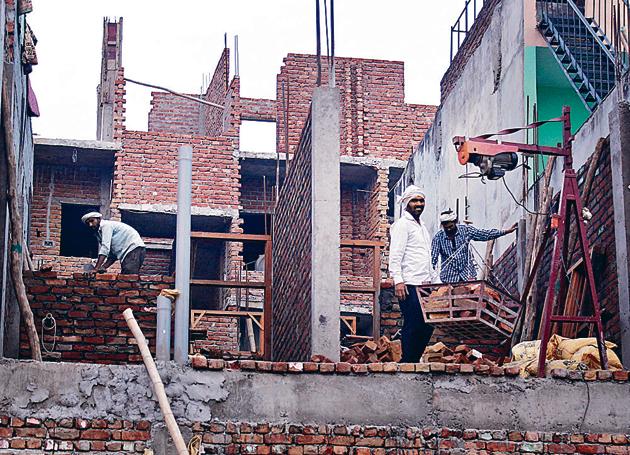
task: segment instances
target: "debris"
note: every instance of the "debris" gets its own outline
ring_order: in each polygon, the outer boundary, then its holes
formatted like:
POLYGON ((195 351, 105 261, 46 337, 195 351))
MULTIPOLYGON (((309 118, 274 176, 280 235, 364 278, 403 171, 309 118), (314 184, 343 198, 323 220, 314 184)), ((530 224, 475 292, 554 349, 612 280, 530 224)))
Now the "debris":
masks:
POLYGON ((461 344, 452 349, 447 346, 442 342, 438 342, 426 348, 422 357, 422 362, 427 363, 465 364, 470 364, 475 366, 484 365, 491 367, 498 366, 495 362, 484 357, 482 353, 470 347, 465 344, 461 344))
POLYGON ((383 336, 376 341, 369 340, 363 343, 359 343, 352 345, 349 349, 345 349, 341 354, 341 361, 353 364, 378 363, 391 362, 399 362, 402 356, 402 348, 400 340, 391 341, 388 337, 383 336))

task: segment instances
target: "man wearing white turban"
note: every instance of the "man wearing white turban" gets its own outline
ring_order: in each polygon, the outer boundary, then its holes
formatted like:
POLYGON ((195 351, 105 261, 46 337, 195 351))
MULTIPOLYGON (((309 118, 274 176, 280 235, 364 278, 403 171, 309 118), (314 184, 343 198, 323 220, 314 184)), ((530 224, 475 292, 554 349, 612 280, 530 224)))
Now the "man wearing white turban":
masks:
POLYGON ((390 227, 390 245, 389 270, 394 280, 395 286, 395 295, 398 297, 403 318, 402 339, 402 357, 401 362, 410 363, 417 363, 430 339, 433 328, 424 321, 417 293, 416 286, 433 281, 434 273, 430 263, 430 236, 425 225, 420 219, 425 207, 425 196, 418 186, 411 185, 404 192, 400 200, 402 211, 401 217, 390 227))
POLYGON ((81 221, 94 231, 99 244, 98 258, 95 267, 97 272, 102 273, 118 259, 121 263, 121 272, 124 274, 138 274, 145 257, 145 245, 137 231, 132 227, 124 223, 110 220, 102 220, 102 214, 97 212, 91 212, 82 216, 81 221))
POLYGON ((433 268, 437 267, 438 259, 441 259, 441 265, 440 278, 443 283, 452 283, 475 280, 477 276, 476 264, 469 248, 470 241, 488 241, 514 232, 517 228, 517 223, 507 230, 489 229, 481 229, 465 224, 457 225, 457 214, 449 209, 441 213, 440 218, 442 229, 433 237, 431 248, 431 260, 433 268))

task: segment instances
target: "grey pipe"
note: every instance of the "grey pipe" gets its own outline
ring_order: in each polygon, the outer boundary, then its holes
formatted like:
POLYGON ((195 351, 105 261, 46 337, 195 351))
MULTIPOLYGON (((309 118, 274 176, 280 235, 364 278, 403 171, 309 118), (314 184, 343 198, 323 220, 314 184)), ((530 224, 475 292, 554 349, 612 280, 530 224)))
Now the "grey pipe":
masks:
POLYGON ((156 357, 157 361, 170 361, 171 329, 171 311, 172 301, 167 297, 160 294, 157 298, 157 317, 156 340, 156 357))
POLYGON ((180 146, 178 152, 178 179, 176 253, 176 275, 175 286, 179 293, 176 305, 174 339, 174 359, 181 367, 188 362, 189 325, 190 265, 191 223, 191 201, 192 179, 192 146, 180 146))

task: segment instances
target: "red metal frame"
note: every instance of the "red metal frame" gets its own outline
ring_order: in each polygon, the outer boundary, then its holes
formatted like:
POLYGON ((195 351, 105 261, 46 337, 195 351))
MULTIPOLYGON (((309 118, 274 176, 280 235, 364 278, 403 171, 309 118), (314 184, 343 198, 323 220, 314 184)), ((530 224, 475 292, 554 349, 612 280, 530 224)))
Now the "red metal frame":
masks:
MULTIPOLYGON (((470 154, 490 156, 505 152, 512 152, 560 156, 564 158, 564 174, 559 213, 556 217, 558 224, 550 275, 541 324, 542 332, 538 363, 538 377, 545 377, 546 353, 553 323, 591 323, 596 325, 596 335, 602 368, 608 370, 608 362, 604 339, 600 307, 597 295, 585 226, 581 219, 582 203, 579 193, 576 173, 573 168, 572 145, 573 137, 571 133, 570 110, 569 106, 564 106, 561 119, 563 126, 563 147, 544 147, 535 145, 496 141, 483 138, 474 138, 467 140, 460 136, 453 138, 460 163, 465 164, 470 160, 470 154), (568 283, 565 275, 560 273, 562 268, 567 266, 569 233, 568 224, 573 218, 577 228, 580 247, 594 311, 593 316, 567 316, 553 313, 556 294, 556 283, 561 277, 557 300, 563 302, 567 297, 568 283)), ((545 248, 545 240, 540 250, 545 248)), ((539 260, 534 267, 537 269, 539 260)), ((532 270, 533 276, 536 270, 532 270)))

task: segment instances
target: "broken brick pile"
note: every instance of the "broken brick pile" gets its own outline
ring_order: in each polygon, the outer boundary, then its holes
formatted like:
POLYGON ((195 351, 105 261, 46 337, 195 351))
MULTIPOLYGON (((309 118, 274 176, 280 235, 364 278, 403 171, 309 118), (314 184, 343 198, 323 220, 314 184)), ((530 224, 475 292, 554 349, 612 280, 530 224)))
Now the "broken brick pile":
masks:
MULTIPOLYGON (((341 454, 370 455, 432 453, 476 453, 629 454, 629 435, 609 433, 580 433, 468 429, 434 427, 347 425, 310 425, 283 423, 216 421, 208 423, 194 423, 189 427, 193 435, 200 437, 202 453, 239 454, 244 453, 273 454, 341 454)), ((152 435, 150 422, 94 419, 23 419, 0 416, 0 450, 33 450, 39 453, 142 453, 151 448, 152 435)))

